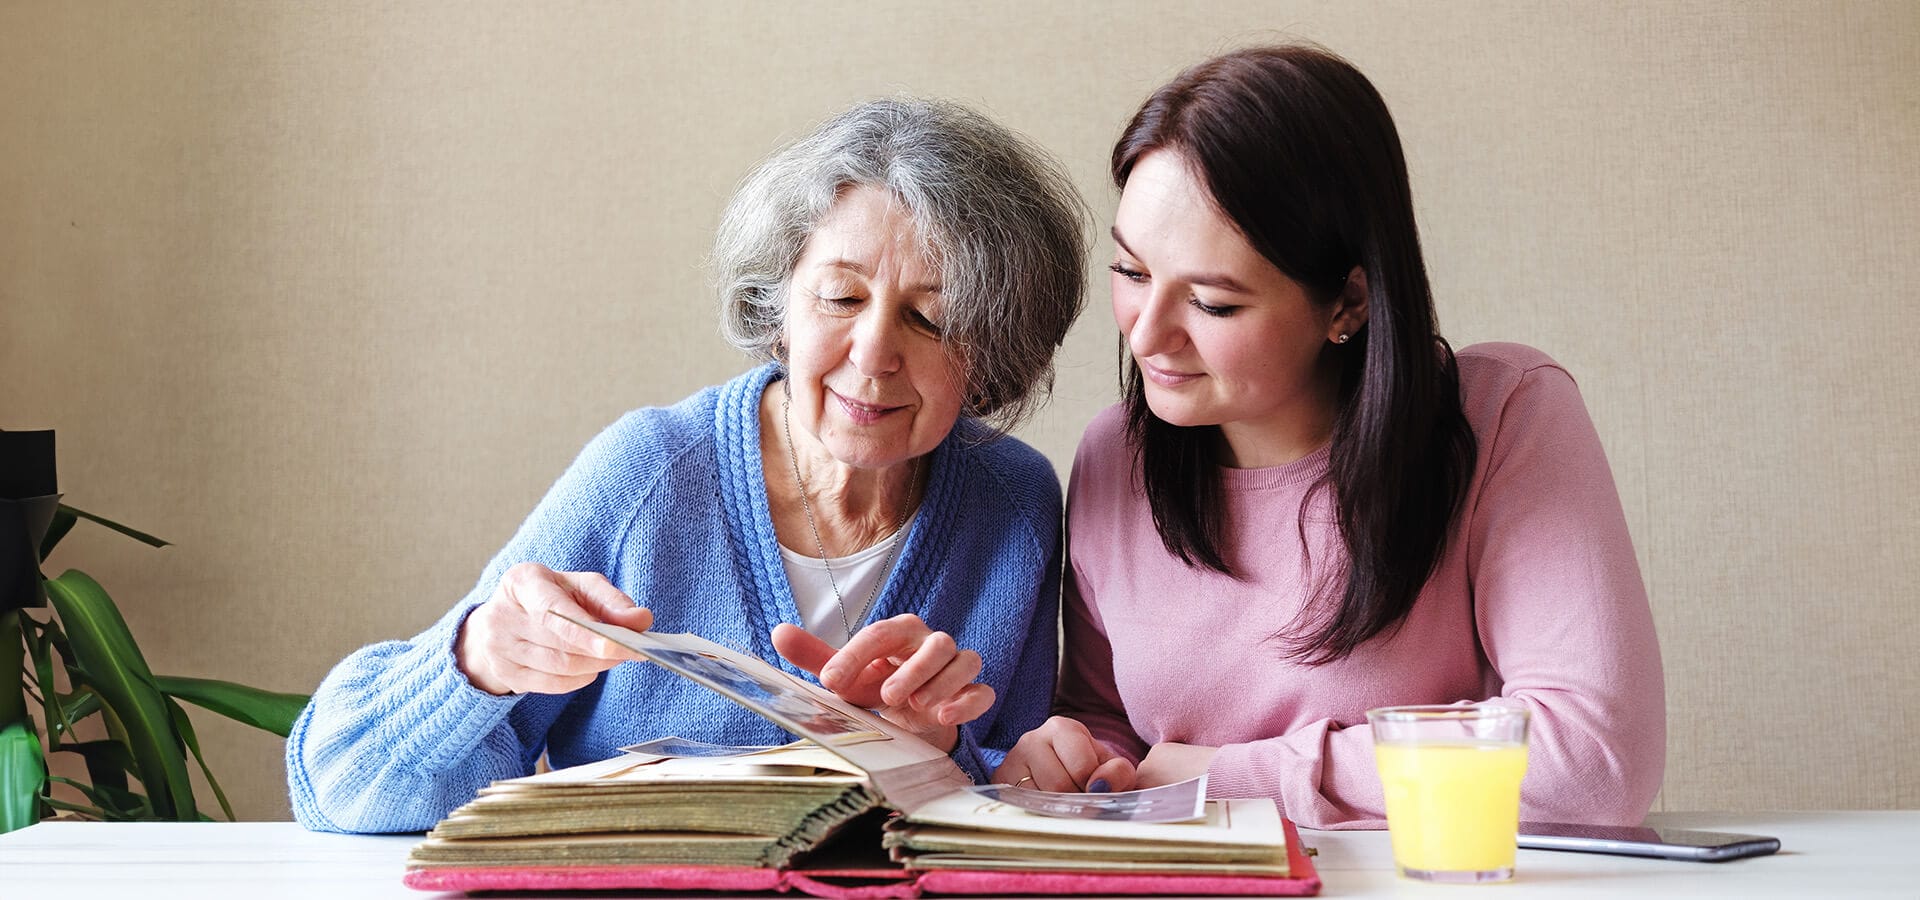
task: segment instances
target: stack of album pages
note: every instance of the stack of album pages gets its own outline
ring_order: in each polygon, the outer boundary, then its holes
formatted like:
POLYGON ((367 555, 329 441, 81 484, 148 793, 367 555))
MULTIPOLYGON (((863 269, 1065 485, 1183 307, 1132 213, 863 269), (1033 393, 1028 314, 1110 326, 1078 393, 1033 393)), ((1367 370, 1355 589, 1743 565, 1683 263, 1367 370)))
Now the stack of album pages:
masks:
POLYGON ((495 783, 437 825, 411 856, 419 867, 548 865, 573 863, 701 865, 783 867, 880 802, 855 769, 818 747, 798 744, 753 755, 716 758, 657 756, 641 748, 619 758, 495 783))
POLYGON ((878 716, 757 659, 691 635, 637 633, 609 625, 580 623, 806 738, 783 747, 733 749, 667 737, 630 748, 614 759, 494 783, 435 827, 409 857, 406 884, 424 890, 792 890, 825 895, 911 896, 921 894, 1312 894, 1320 884, 1293 831, 1268 799, 1206 801, 1204 779, 1139 791, 1105 794, 1061 794, 1001 785, 975 786, 943 752, 878 716))

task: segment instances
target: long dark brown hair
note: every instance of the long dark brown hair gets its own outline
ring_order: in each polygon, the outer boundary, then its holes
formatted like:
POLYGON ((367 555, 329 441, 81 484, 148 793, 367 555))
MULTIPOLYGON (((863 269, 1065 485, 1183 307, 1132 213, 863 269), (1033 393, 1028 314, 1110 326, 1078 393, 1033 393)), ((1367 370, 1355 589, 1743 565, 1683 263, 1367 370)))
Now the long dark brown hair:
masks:
MULTIPOLYGON (((1318 303, 1334 303, 1356 265, 1367 276, 1368 322, 1346 345, 1327 345, 1339 370, 1328 472, 1313 490, 1330 490, 1348 563, 1343 589, 1337 579, 1324 579, 1281 639, 1293 657, 1315 665, 1346 657, 1359 645, 1402 622, 1439 561, 1473 471, 1476 444, 1462 409, 1454 354, 1438 333, 1400 142, 1386 105, 1371 83, 1345 60, 1319 47, 1292 45, 1241 50, 1195 65, 1153 94, 1133 118, 1112 151, 1114 184, 1123 190, 1133 167, 1147 152, 1164 149, 1177 153, 1205 183, 1215 203, 1258 251, 1318 303)), ((1218 426, 1177 427, 1155 416, 1146 402, 1139 365, 1128 357, 1123 382, 1129 438, 1159 534, 1168 551, 1186 563, 1234 575, 1222 552, 1224 506, 1220 470, 1224 445, 1218 426)), ((1305 546, 1307 503, 1297 526, 1305 546)))

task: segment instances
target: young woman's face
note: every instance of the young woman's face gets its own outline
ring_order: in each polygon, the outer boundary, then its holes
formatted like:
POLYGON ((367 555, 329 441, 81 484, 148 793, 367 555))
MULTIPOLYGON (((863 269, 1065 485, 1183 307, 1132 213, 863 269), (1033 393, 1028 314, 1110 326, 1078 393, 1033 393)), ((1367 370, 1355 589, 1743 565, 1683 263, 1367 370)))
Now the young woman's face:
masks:
POLYGON ((1318 303, 1249 244, 1230 219, 1223 214, 1181 156, 1165 149, 1145 154, 1133 167, 1121 196, 1113 228, 1116 250, 1111 289, 1115 319, 1142 374, 1146 399, 1155 416, 1178 426, 1219 425, 1232 451, 1229 464, 1244 467, 1264 464, 1258 451, 1266 436, 1298 433, 1301 422, 1317 422, 1331 414, 1333 368, 1325 355, 1335 334, 1335 304, 1318 303))
POLYGON ((911 216, 885 191, 865 186, 847 191, 814 229, 791 276, 785 327, 793 427, 813 434, 837 461, 860 468, 882 468, 906 462, 935 448, 956 423, 964 402, 959 370, 939 338, 943 300, 937 272, 928 258, 911 216))

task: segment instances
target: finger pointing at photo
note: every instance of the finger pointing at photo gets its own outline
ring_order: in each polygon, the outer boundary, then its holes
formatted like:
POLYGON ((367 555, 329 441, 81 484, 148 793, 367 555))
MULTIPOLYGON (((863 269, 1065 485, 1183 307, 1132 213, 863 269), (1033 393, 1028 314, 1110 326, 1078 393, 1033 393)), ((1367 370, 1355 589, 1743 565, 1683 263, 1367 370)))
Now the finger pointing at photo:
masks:
POLYGON ((775 650, 798 666, 819 676, 823 685, 850 702, 873 709, 939 747, 950 750, 957 738, 957 726, 981 716, 993 705, 993 688, 974 682, 982 667, 978 653, 958 648, 950 635, 930 629, 918 616, 907 614, 867 625, 837 651, 818 638, 794 626, 783 624, 773 631, 775 650))

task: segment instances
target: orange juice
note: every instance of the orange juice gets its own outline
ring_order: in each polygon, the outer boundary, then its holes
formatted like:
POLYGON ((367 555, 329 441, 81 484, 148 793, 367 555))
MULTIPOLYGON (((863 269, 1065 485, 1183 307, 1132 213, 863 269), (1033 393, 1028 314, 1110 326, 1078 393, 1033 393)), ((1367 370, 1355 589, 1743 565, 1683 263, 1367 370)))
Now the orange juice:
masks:
POLYGON ((1402 869, 1430 872, 1511 870, 1515 861, 1520 785, 1526 770, 1527 748, 1524 743, 1465 740, 1376 744, 1376 761, 1383 786, 1395 861, 1402 869))

